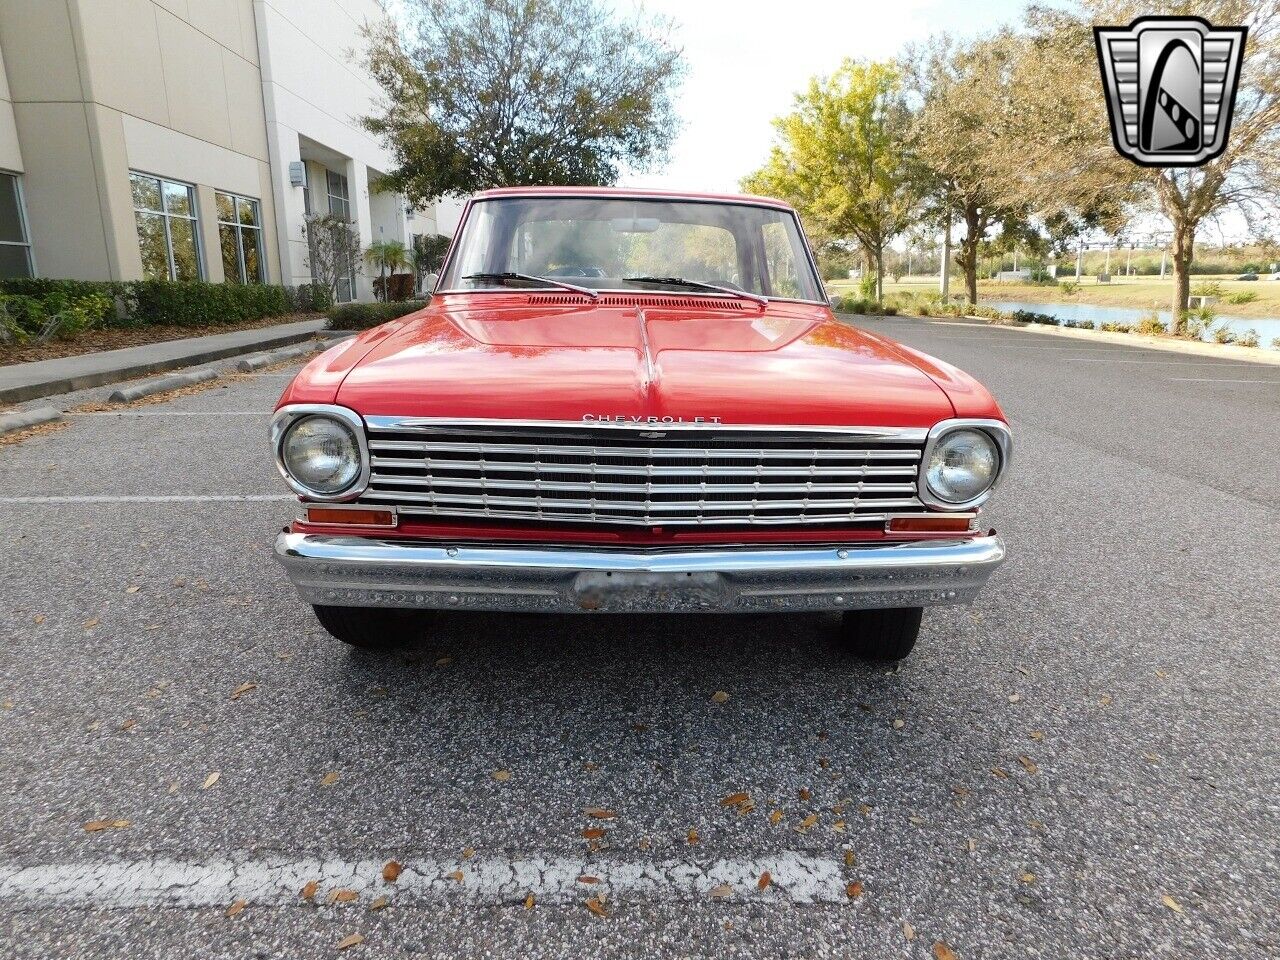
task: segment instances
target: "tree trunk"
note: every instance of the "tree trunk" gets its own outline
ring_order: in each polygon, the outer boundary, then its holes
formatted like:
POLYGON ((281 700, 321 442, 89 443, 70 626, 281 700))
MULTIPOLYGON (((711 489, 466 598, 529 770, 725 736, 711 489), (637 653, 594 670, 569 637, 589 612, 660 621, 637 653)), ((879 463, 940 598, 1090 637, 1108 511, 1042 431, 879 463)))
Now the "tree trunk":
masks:
POLYGON ((877 304, 883 305, 883 289, 884 263, 883 248, 878 248, 875 253, 876 281, 876 296, 877 304))
POLYGON ((1174 292, 1172 306, 1172 320, 1171 329, 1175 332, 1181 332, 1186 328, 1182 317, 1188 307, 1188 300, 1190 293, 1190 271, 1193 252, 1195 229, 1191 224, 1175 224, 1172 255, 1174 279, 1174 292))

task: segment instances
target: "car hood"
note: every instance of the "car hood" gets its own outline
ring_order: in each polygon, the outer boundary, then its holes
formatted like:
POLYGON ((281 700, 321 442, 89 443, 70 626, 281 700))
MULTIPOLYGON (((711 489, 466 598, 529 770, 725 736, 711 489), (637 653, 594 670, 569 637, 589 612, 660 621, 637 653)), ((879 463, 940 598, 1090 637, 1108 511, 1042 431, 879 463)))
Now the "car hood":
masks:
POLYGON ((824 306, 775 302, 762 309, 753 303, 696 298, 606 296, 592 303, 572 295, 445 295, 374 342, 343 379, 335 401, 365 415, 582 421, 586 419, 767 425, 930 426, 956 410, 941 386, 897 345, 837 321, 824 306))

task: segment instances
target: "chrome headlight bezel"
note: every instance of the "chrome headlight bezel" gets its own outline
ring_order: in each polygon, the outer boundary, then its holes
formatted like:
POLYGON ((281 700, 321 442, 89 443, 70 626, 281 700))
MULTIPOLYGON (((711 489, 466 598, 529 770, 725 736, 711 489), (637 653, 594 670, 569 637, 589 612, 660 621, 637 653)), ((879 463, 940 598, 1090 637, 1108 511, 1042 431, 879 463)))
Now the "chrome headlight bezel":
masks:
POLYGON ((370 457, 364 423, 360 416, 348 408, 327 404, 297 404, 281 408, 274 415, 271 426, 271 443, 278 472, 292 490, 305 499, 326 502, 346 502, 357 499, 367 488, 371 472, 370 457), (314 490, 294 477, 284 460, 284 445, 291 428, 299 422, 312 417, 328 418, 338 423, 354 437, 360 460, 360 466, 355 480, 341 491, 330 493, 314 490))
POLYGON ((919 465, 917 488, 920 500, 930 507, 941 510, 956 512, 973 510, 986 502, 997 487, 1006 473, 1011 459, 1012 439, 1008 426, 1002 421, 991 419, 971 419, 957 418, 939 422, 929 431, 919 465), (928 470, 935 448, 942 439, 959 430, 969 430, 982 433, 993 442, 998 458, 995 474, 991 483, 977 496, 961 502, 950 501, 936 494, 930 487, 928 481, 928 470))

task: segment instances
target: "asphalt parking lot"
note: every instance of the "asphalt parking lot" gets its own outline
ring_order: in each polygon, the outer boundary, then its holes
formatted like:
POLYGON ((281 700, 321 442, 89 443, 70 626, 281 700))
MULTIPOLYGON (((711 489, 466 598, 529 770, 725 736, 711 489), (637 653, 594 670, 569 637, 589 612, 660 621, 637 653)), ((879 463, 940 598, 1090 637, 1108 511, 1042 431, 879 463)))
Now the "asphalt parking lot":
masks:
POLYGON ((884 319, 865 324, 966 368, 995 391, 1015 429, 1015 469, 987 515, 1008 541, 1011 556, 976 606, 928 611, 917 652, 894 671, 842 661, 828 644, 832 618, 637 618, 450 615, 425 623, 422 644, 380 656, 348 651, 323 632, 270 557, 270 542, 294 510, 268 459, 265 422, 289 374, 271 371, 163 403, 73 417, 69 425, 0 450, 0 954, 17 957, 318 957, 358 934, 345 956, 1111 958, 1280 957, 1280 367, 1080 341, 1008 328, 884 319), (405 868, 393 883, 381 875, 392 859, 405 868))

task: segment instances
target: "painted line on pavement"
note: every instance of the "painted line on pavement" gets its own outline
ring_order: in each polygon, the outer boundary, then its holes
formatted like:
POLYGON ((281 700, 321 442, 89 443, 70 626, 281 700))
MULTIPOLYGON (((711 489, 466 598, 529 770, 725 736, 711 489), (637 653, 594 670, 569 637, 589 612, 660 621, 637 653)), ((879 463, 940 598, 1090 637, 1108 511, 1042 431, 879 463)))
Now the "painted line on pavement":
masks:
POLYGON ((1167 360, 1154 360, 1120 359, 1097 357, 1068 357, 1060 359, 1066 361, 1093 362, 1102 363, 1121 363, 1157 365, 1213 366, 1222 367, 1246 367, 1254 369, 1258 369, 1258 364, 1247 361, 1215 360, 1192 361, 1175 359, 1167 360))
POLYGON ((846 901, 846 879, 842 864, 833 859, 788 852, 768 856, 700 862, 680 860, 660 861, 570 857, 480 858, 471 860, 407 859, 395 884, 381 879, 385 860, 337 860, 273 858, 180 861, 163 858, 0 867, 0 903, 37 908, 137 909, 150 907, 225 908, 239 899, 254 905, 302 904, 299 891, 312 880, 319 884, 313 902, 324 905, 336 889, 356 891, 365 906, 377 896, 387 896, 392 903, 450 900, 491 904, 519 904, 531 893, 537 902, 582 902, 590 897, 642 899, 646 902, 705 900, 718 888, 729 887, 727 899, 739 901, 810 903, 846 901), (758 888, 759 877, 768 870, 772 883, 763 891, 758 888))
POLYGON ((196 495, 120 496, 107 495, 99 496, 31 496, 0 497, 0 504, 94 504, 117 503, 212 503, 235 502, 273 502, 296 501, 296 496, 283 494, 271 495, 196 495))
POLYGON ((1178 378, 1165 378, 1173 382, 1183 382, 1206 383, 1214 382, 1229 383, 1250 383, 1280 385, 1280 380, 1239 379, 1221 378, 1178 378))

